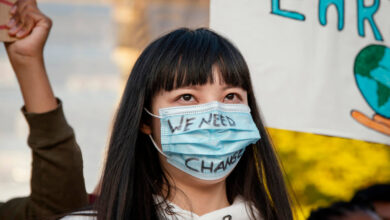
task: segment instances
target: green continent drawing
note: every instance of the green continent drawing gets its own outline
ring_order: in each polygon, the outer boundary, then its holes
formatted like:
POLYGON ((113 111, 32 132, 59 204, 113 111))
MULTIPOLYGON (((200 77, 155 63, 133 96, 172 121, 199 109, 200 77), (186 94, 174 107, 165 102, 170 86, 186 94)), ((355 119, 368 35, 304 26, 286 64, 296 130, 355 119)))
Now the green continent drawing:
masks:
POLYGON ((390 48, 382 45, 369 45, 361 50, 357 56, 355 60, 354 73, 357 84, 361 93, 368 104, 376 113, 386 118, 390 118, 390 48))

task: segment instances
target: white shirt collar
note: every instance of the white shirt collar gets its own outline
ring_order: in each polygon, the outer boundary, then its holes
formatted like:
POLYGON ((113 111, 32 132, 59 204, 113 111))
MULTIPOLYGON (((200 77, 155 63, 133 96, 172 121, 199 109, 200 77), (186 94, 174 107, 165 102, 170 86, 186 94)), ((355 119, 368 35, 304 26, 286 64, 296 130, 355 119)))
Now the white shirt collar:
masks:
MULTIPOLYGON (((187 210, 181 208, 175 204, 171 202, 167 201, 167 204, 163 203, 162 202, 161 209, 164 215, 163 215, 162 219, 173 220, 247 220, 251 219, 250 210, 247 203, 245 202, 241 196, 237 196, 234 201, 230 206, 210 212, 201 216, 200 216, 187 210), (176 213, 173 216, 172 213, 176 213)), ((163 201, 162 197, 158 196, 154 196, 156 203, 163 201)), ((261 219, 259 214, 255 213, 256 214, 255 219, 261 219)), ((254 208, 255 212, 257 210, 254 208)))

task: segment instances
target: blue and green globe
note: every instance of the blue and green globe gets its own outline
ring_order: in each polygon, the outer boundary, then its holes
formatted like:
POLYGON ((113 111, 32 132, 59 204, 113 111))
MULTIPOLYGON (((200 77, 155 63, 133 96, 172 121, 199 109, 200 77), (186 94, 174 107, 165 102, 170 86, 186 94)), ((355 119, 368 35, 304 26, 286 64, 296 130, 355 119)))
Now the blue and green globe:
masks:
POLYGON ((368 104, 376 113, 386 118, 390 118, 390 48, 382 45, 369 45, 360 51, 355 60, 354 73, 358 88, 359 88, 361 93, 368 104))

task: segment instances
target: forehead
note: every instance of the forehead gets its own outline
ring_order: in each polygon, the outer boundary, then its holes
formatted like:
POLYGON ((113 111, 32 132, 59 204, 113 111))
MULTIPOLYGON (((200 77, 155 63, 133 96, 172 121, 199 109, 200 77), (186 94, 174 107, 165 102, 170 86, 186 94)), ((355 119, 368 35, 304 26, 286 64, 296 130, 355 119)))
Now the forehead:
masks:
MULTIPOLYGON (((211 69, 211 73, 206 82, 202 83, 199 82, 192 85, 194 86, 212 85, 215 86, 224 86, 228 85, 235 86, 235 85, 231 83, 227 83, 224 78, 218 66, 214 65, 213 65, 211 69)), ((177 88, 186 87, 191 85, 178 85, 177 88)), ((239 87, 238 85, 237 87, 239 87)))
POLYGON ((186 92, 190 93, 195 92, 201 99, 214 97, 215 98, 219 96, 226 91, 233 92, 229 89, 234 89, 234 92, 239 94, 246 99, 247 93, 246 89, 242 88, 241 86, 236 84, 228 83, 224 80, 223 75, 217 66, 213 66, 212 71, 210 75, 212 74, 205 83, 187 84, 182 84, 170 90, 166 90, 162 88, 162 89, 155 93, 152 99, 153 103, 159 100, 165 99, 169 99, 177 95, 181 95, 186 92))
POLYGON ((210 79, 208 83, 211 84, 218 84, 224 86, 222 85, 226 85, 226 83, 218 66, 214 65, 212 67, 212 79, 210 79))
POLYGON ((217 87, 232 87, 241 88, 242 90, 246 90, 243 85, 244 80, 240 77, 233 77, 228 75, 221 71, 218 65, 213 65, 209 71, 196 73, 196 72, 177 71, 173 76, 167 78, 171 78, 166 81, 165 86, 161 86, 160 89, 155 91, 155 95, 162 92, 168 92, 183 88, 191 88, 210 87, 208 86, 217 87))
POLYGON ((177 84, 177 86, 171 90, 166 90, 162 89, 159 93, 164 92, 162 93, 169 92, 167 93, 174 91, 182 89, 196 89, 200 90, 201 89, 206 89, 204 90, 213 89, 210 92, 218 90, 226 89, 231 88, 238 88, 244 92, 247 90, 240 85, 239 84, 226 82, 221 72, 218 67, 218 66, 214 65, 212 68, 211 75, 206 82, 202 83, 186 84, 177 84))

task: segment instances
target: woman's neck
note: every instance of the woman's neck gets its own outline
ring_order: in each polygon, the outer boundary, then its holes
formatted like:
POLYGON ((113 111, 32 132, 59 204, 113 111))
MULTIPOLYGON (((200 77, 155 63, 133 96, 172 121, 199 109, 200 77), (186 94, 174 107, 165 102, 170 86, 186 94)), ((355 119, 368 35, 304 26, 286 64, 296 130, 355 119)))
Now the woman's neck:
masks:
POLYGON ((219 209, 226 207, 230 205, 227 198, 226 191, 226 182, 225 180, 212 184, 206 184, 208 185, 193 183, 185 182, 176 180, 175 184, 171 184, 172 192, 169 197, 168 200, 175 204, 181 208, 192 212, 200 216, 219 209))

